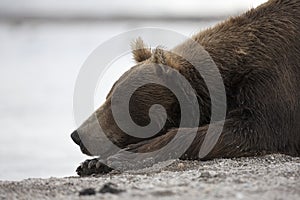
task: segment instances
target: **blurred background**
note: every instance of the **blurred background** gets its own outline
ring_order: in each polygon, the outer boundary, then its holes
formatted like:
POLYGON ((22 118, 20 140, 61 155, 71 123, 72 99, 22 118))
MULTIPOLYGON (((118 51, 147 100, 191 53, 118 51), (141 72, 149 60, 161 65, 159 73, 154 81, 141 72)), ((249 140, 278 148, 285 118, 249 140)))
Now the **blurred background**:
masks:
MULTIPOLYGON (((157 1, 145 0, 141 1, 131 0, 113 0, 109 1, 87 0, 0 0, 0 7, 0 128, 0 180, 19 180, 32 177, 59 177, 75 175, 75 169, 87 156, 82 155, 79 149, 70 139, 70 134, 77 126, 74 121, 73 112, 73 94, 76 78, 84 61, 95 48, 103 42, 120 33, 139 27, 157 27, 170 29, 188 36, 215 24, 229 16, 234 16, 262 3, 267 0, 196 0, 174 1, 163 0, 157 1)), ((109 77, 103 91, 96 93, 95 108, 100 106, 109 88, 118 77, 118 73, 109 77)))

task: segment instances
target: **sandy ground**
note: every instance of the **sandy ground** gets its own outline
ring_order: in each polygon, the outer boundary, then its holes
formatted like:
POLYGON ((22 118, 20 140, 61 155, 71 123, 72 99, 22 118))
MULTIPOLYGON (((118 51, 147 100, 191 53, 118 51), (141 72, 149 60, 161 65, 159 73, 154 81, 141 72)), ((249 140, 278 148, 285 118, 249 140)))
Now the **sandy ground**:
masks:
POLYGON ((0 181, 0 199, 132 199, 204 199, 290 199, 300 200, 300 158, 291 157, 283 155, 269 155, 264 157, 254 158, 220 159, 205 162, 187 161, 176 161, 171 165, 157 172, 132 174, 133 173, 125 173, 121 174, 113 173, 96 177, 79 178, 75 176, 74 177, 41 179, 26 179, 20 182, 6 181, 0 181), (87 188, 91 188, 91 192, 95 191, 97 194, 89 195, 78 195, 87 188))

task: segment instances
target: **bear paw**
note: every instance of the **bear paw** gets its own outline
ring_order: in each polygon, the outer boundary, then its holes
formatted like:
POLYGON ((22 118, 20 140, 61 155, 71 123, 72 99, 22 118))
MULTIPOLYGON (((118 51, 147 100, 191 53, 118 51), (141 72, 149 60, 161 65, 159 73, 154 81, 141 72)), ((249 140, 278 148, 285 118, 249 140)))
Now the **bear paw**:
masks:
POLYGON ((96 174, 106 174, 112 171, 113 169, 107 166, 104 161, 98 158, 94 158, 96 159, 89 159, 84 161, 76 170, 76 171, 79 176, 90 176, 96 174))

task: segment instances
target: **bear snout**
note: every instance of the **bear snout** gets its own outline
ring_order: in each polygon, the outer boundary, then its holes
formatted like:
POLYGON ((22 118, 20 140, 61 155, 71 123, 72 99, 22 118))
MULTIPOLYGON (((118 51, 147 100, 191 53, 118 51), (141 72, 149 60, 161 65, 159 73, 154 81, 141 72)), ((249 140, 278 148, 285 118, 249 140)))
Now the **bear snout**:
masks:
POLYGON ((73 132, 71 135, 72 140, 78 145, 82 144, 81 143, 81 141, 78 133, 76 130, 74 131, 73 132))
POLYGON ((78 145, 79 145, 82 152, 83 153, 90 156, 92 155, 83 144, 80 138, 77 130, 76 130, 72 132, 71 137, 74 142, 78 145))

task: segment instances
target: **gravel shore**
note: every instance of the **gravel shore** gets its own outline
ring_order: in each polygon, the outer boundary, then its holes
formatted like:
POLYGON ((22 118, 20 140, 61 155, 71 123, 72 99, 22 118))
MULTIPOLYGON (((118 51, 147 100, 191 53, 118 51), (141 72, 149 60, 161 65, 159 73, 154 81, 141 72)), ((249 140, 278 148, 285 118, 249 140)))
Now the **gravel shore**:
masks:
POLYGON ((128 173, 117 174, 113 173, 96 177, 89 177, 81 178, 74 176, 74 177, 39 179, 26 179, 22 181, 0 181, 0 199, 131 199, 188 199, 277 199, 300 200, 300 158, 286 156, 284 155, 269 155, 264 157, 250 158, 224 159, 218 159, 204 162, 192 161, 176 161, 171 165, 157 172, 136 174, 128 173))

